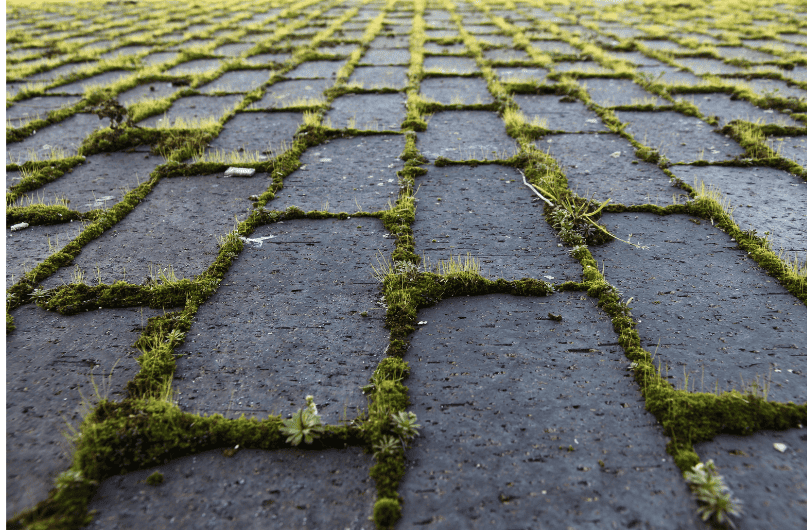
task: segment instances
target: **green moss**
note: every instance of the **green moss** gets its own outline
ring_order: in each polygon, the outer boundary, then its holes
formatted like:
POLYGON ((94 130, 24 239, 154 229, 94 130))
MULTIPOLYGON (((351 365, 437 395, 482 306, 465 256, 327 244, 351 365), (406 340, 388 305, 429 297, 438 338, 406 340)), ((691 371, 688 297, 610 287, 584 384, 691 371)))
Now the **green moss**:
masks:
POLYGON ((395 523, 401 516, 401 507, 399 502, 397 499, 387 498, 382 498, 375 502, 373 513, 373 520, 379 529, 384 529, 393 528, 395 523))
POLYGON ((146 484, 153 486, 158 486, 164 482, 164 475, 158 471, 153 472, 146 480, 146 484))
POLYGON ((7 207, 7 227, 23 222, 33 225, 50 225, 86 219, 90 218, 97 214, 97 211, 88 216, 76 211, 71 210, 65 206, 61 205, 51 205, 35 204, 30 206, 12 207, 7 207))

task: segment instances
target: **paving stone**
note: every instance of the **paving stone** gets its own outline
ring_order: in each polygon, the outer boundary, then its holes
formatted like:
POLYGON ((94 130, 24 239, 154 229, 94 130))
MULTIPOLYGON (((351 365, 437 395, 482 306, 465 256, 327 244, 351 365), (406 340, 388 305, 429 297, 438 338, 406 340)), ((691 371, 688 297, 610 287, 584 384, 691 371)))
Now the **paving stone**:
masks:
POLYGON ((66 77, 92 65, 94 63, 85 62, 80 63, 68 63, 50 70, 29 76, 23 81, 30 82, 35 82, 39 81, 52 82, 59 78, 66 77))
POLYGON ((237 114, 225 123, 221 133, 208 147, 208 151, 216 151, 233 152, 241 150, 249 152, 257 151, 268 156, 275 156, 285 151, 291 146, 295 132, 302 122, 302 114, 287 112, 246 112, 237 114))
POLYGON ((450 111, 434 113, 428 123, 428 130, 418 138, 418 147, 422 154, 430 159, 440 156, 454 160, 485 159, 505 159, 514 155, 518 150, 517 143, 506 134, 504 123, 495 112, 484 111, 450 111))
POLYGON ((120 56, 129 56, 138 55, 146 52, 152 49, 150 46, 141 46, 134 45, 130 46, 124 46, 110 51, 100 55, 99 58, 102 59, 113 59, 120 56))
POLYGON ((740 99, 732 100, 730 94, 718 93, 705 93, 703 94, 689 94, 677 97, 694 104, 704 116, 717 116, 720 120, 720 124, 724 125, 734 120, 743 120, 752 122, 771 123, 792 126, 799 126, 796 122, 786 115, 772 109, 764 110, 757 107, 746 101, 740 99))
POLYGON ((222 61, 218 59, 197 59, 181 63, 166 71, 165 74, 170 75, 203 74, 211 72, 221 67, 222 61))
POLYGON ((60 149, 64 151, 64 156, 75 156, 83 141, 92 131, 109 126, 108 117, 101 120, 95 114, 78 113, 58 123, 47 126, 20 142, 6 144, 6 157, 7 163, 22 163, 32 159, 32 151, 41 160, 50 157, 52 149, 60 149))
POLYGON ((138 86, 121 93, 117 96, 117 100, 123 105, 128 107, 140 101, 148 99, 157 99, 170 97, 181 88, 170 82, 158 81, 138 86))
POLYGON ((562 165, 570 186, 580 196, 593 198, 601 202, 609 199, 616 204, 655 204, 665 206, 673 203, 673 196, 678 196, 677 202, 686 202, 688 196, 671 187, 669 179, 662 170, 655 165, 640 160, 635 156, 633 146, 626 140, 614 134, 590 135, 566 134, 547 136, 535 144, 539 149, 549 154, 562 165))
POLYGON ((498 27, 493 24, 475 24, 469 21, 465 21, 463 26, 465 30, 469 33, 474 34, 493 34, 499 31, 498 27))
POLYGON ((360 64, 383 65, 405 65, 409 63, 410 59, 410 52, 404 49, 400 50, 396 49, 383 49, 377 50, 369 49, 360 60, 360 64))
POLYGON ((362 39, 364 35, 364 30, 348 30, 346 31, 339 31, 335 32, 334 37, 341 39, 358 41, 362 39))
MULTIPOLYGON (((235 216, 244 219, 250 211, 249 195, 262 194, 272 182, 266 176, 259 174, 249 178, 221 178, 217 175, 172 178, 163 180, 138 206, 112 229, 88 244, 74 262, 85 274, 88 279, 93 278, 98 266, 103 282, 110 284, 124 278, 124 267, 127 281, 138 284, 151 275, 151 268, 172 266, 177 278, 192 278, 204 271, 214 261, 218 250, 217 238, 232 230, 235 216)), ((69 283, 74 266, 60 269, 41 284, 46 288, 69 283)))
POLYGON ((354 213, 360 207, 365 211, 379 211, 386 208, 388 201, 397 199, 398 188, 396 172, 404 167, 399 157, 404 148, 404 139, 400 136, 371 136, 332 140, 329 144, 322 144, 303 154, 301 158, 302 167, 284 179, 284 187, 265 208, 282 211, 292 204, 306 211, 322 209, 327 202, 329 211, 354 213))
POLYGON ((151 66, 167 62, 171 62, 175 60, 180 54, 176 52, 159 52, 157 53, 151 54, 141 59, 142 63, 146 66, 151 66))
POLYGON ((532 41, 531 46, 536 49, 549 53, 563 55, 577 55, 581 53, 579 49, 574 47, 569 44, 562 41, 541 40, 539 41, 532 41))
POLYGON ((641 30, 636 28, 623 27, 621 28, 617 28, 607 29, 602 32, 619 38, 620 39, 634 39, 634 38, 646 36, 645 32, 641 30))
POLYGON ((17 329, 6 336, 6 378, 7 480, 6 513, 9 517, 46 499, 57 475, 71 467, 71 449, 61 432, 69 432, 69 427, 78 428, 83 416, 83 401, 95 405, 98 401, 92 382, 113 401, 119 401, 124 397, 125 385, 140 369, 135 359, 140 354, 133 346, 149 317, 159 313, 155 310, 135 308, 108 309, 82 313, 68 317, 45 311, 30 303, 12 311, 17 329))
POLYGON ((459 37, 459 32, 454 29, 426 29, 425 34, 427 39, 436 39, 450 37, 459 37))
POLYGON ((20 171, 6 171, 6 187, 7 191, 11 186, 18 184, 21 179, 22 179, 22 175, 20 171))
POLYGON ((52 254, 60 250, 81 232, 81 223, 74 222, 45 226, 31 226, 19 231, 6 230, 6 284, 7 288, 20 280, 23 274, 29 271, 52 254))
POLYGON ((718 46, 714 48, 719 56, 729 59, 740 59, 752 62, 762 62, 779 60, 779 58, 773 55, 743 47, 732 47, 718 46))
POLYGON ((687 51, 688 49, 681 46, 675 42, 663 40, 637 40, 636 43, 650 50, 659 51, 664 51, 672 53, 682 53, 687 51))
POLYGON ((548 95, 544 96, 514 94, 513 99, 529 119, 542 118, 546 120, 546 128, 553 130, 563 130, 567 132, 591 132, 608 130, 602 123, 598 116, 593 111, 589 110, 580 102, 564 102, 561 97, 548 95))
POLYGON ((371 49, 376 48, 409 48, 409 40, 408 36, 399 36, 387 35, 385 36, 378 37, 372 41, 370 45, 371 49))
POLYGON ((268 87, 264 96, 260 101, 253 104, 254 108, 280 108, 290 106, 317 104, 324 102, 323 92, 334 84, 332 80, 305 79, 307 80, 291 80, 278 82, 268 87))
POLYGON ((178 119, 189 121, 197 119, 201 120, 211 117, 217 120, 236 106, 241 100, 243 96, 235 95, 225 96, 190 96, 177 99, 164 115, 155 115, 137 123, 142 127, 164 127, 175 124, 178 119), (164 123, 166 114, 169 124, 164 123))
POLYGON ((246 63, 254 65, 273 64, 280 65, 287 61, 291 58, 291 54, 279 53, 267 53, 265 54, 258 54, 244 59, 246 63))
POLYGON ((576 72, 588 74, 609 74, 613 72, 611 69, 604 67, 593 61, 578 61, 574 62, 559 62, 552 64, 552 67, 555 72, 576 72))
POLYGON ((713 392, 717 384, 721 392, 732 388, 741 389, 758 379, 760 386, 770 380, 768 399, 773 401, 803 403, 807 400, 807 386, 785 369, 807 372, 807 356, 803 346, 807 343, 807 307, 799 303, 780 285, 760 270, 746 252, 739 249, 729 236, 706 221, 692 222, 688 216, 672 215, 662 217, 640 214, 604 214, 602 220, 612 233, 649 247, 643 251, 618 241, 589 249, 598 263, 605 261, 605 279, 618 288, 624 297, 633 297, 632 310, 644 348, 654 352, 656 362, 669 367, 664 374, 676 388, 683 389, 684 369, 688 375, 688 385, 697 384, 695 391, 700 391, 713 392))
POLYGON ((273 73, 271 70, 238 70, 227 72, 215 80, 198 88, 201 93, 209 94, 214 92, 245 93, 249 92, 259 87, 268 82, 273 73))
POLYGON ((301 78, 336 78, 336 74, 343 65, 345 61, 310 61, 301 64, 289 72, 284 75, 289 79, 301 78))
POLYGON ((656 101, 655 105, 660 105, 669 104, 666 101, 647 91, 639 85, 628 79, 586 79, 579 82, 587 91, 592 101, 601 106, 606 107, 643 104, 650 101, 656 101))
POLYGON ((796 87, 788 86, 785 81, 769 79, 746 79, 724 78, 722 82, 741 87, 750 87, 752 91, 761 96, 768 94, 774 95, 778 97, 787 98, 791 97, 799 99, 803 98, 807 98, 807 91, 796 87))
POLYGON ((722 61, 714 59, 696 58, 680 58, 675 61, 681 65, 691 70, 697 75, 711 74, 715 75, 722 74, 732 74, 743 73, 745 69, 735 66, 727 64, 722 61))
POLYGON ((683 85, 688 86, 701 84, 704 81, 699 77, 683 70, 664 64, 657 66, 640 66, 635 69, 637 74, 644 74, 654 80, 658 83, 670 85, 683 85))
POLYGON ((406 97, 402 94, 347 94, 334 100, 331 105, 331 110, 327 112, 325 119, 330 121, 334 128, 351 128, 371 130, 399 130, 401 123, 406 119, 406 97))
POLYGON ((408 383, 413 410, 424 428, 407 456, 411 463, 399 489, 406 505, 419 507, 404 511, 400 526, 410 528, 431 522, 442 528, 556 527, 549 520, 583 528, 593 524, 598 527, 701 528, 686 484, 664 448, 665 440, 653 416, 645 411, 638 387, 627 376, 627 362, 618 348, 606 346, 617 341, 608 320, 587 297, 574 293, 559 293, 546 298, 523 298, 504 295, 446 299, 436 306, 419 311, 418 318, 428 322, 415 332, 408 355, 412 368, 408 383), (546 318, 548 312, 562 314, 562 324, 546 318))
POLYGON ((789 34, 780 34, 779 37, 782 40, 799 44, 807 45, 807 35, 803 34, 795 33, 791 33, 793 34, 787 33, 789 34))
POLYGON ((522 182, 522 178, 516 169, 495 165, 482 165, 475 168, 464 166, 428 167, 428 174, 417 181, 419 202, 413 229, 417 251, 435 266, 439 260, 448 260, 450 256, 465 256, 469 254, 480 261, 480 274, 488 278, 520 279, 526 277, 541 279, 551 276, 552 281, 579 280, 581 267, 558 245, 555 234, 543 218, 541 206, 532 203, 533 194, 522 182))
POLYGON ((464 57, 428 56, 424 58, 423 67, 425 72, 430 72, 462 74, 478 72, 479 70, 477 64, 473 59, 464 57))
POLYGON ((436 101, 443 104, 452 104, 456 103, 469 104, 488 104, 494 101, 488 90, 486 81, 481 78, 455 77, 435 77, 423 79, 420 87, 422 96, 436 101))
POLYGON ((767 143, 768 146, 783 157, 794 161, 803 167, 807 167, 807 137, 769 137, 767 143))
POLYGON ((141 153, 118 153, 101 154, 87 157, 84 162, 58 179, 35 190, 26 193, 15 202, 14 206, 23 206, 43 200, 48 204, 58 199, 66 199, 70 209, 82 212, 100 208, 109 208, 121 200, 125 192, 148 180, 151 173, 156 167, 164 162, 163 157, 141 153))
POLYGON ((807 252, 807 215, 803 207, 807 202, 807 185, 802 179, 784 171, 771 168, 759 167, 749 168, 710 166, 672 166, 671 172, 689 184, 696 178, 708 184, 716 186, 731 203, 734 208, 733 217, 742 230, 755 229, 760 236, 769 231, 772 249, 778 250, 782 249, 798 255, 807 252))
POLYGON ((744 156, 744 149, 733 140, 717 133, 707 124, 699 119, 672 112, 632 112, 616 111, 616 116, 622 122, 630 123, 625 130, 641 143, 657 149, 674 163, 701 160, 712 162, 736 158, 744 156))
POLYGON ((73 96, 40 96, 20 101, 6 109, 6 118, 7 122, 11 122, 14 127, 20 127, 34 119, 46 119, 50 111, 52 111, 71 106, 78 102, 82 98, 73 96))
POLYGON ((235 43, 225 44, 214 49, 213 53, 217 55, 222 55, 230 57, 236 57, 242 55, 253 48, 255 46, 253 44, 235 43))
POLYGON ((736 521, 739 529, 786 528, 797 528, 807 524, 807 512, 804 501, 807 496, 807 469, 804 461, 807 435, 803 429, 791 429, 786 431, 761 431, 748 436, 719 435, 713 441, 696 444, 695 448, 702 461, 713 460, 719 473, 736 498, 743 502, 743 517, 736 521), (774 448, 774 444, 784 444, 787 448, 783 454, 774 448))
POLYGON ((362 528, 372 514, 375 495, 373 480, 368 477, 373 458, 355 447, 342 450, 307 451, 284 449, 275 451, 241 450, 230 459, 217 450, 173 460, 166 465, 114 477, 103 481, 89 508, 99 510, 95 520, 103 527, 161 527, 169 524, 175 528, 197 528, 201 525, 216 527, 236 525, 240 528, 273 528, 279 525, 300 528, 362 528), (158 469, 165 476, 164 483, 156 487, 144 486, 145 479, 158 469))
POLYGON ((428 54, 464 54, 468 52, 468 49, 462 44, 453 44, 447 45, 428 42, 424 44, 424 52, 428 54))
POLYGON ((348 81, 350 83, 361 83, 366 88, 384 88, 403 89, 408 85, 407 68, 400 66, 362 66, 354 69, 348 81))
POLYGON ((495 67, 494 70, 503 82, 523 82, 536 81, 540 84, 551 84, 555 81, 547 80, 546 76, 549 72, 545 69, 541 68, 521 67, 495 67))
POLYGON ((484 52, 484 57, 490 61, 499 62, 530 61, 531 61, 531 57, 525 52, 521 50, 493 49, 484 52))
POLYGON ((499 34, 479 34, 474 36, 477 41, 487 43, 491 45, 498 46, 512 46, 513 42, 511 37, 499 34))
POLYGON ((123 79, 132 76, 133 72, 122 70, 116 70, 97 75, 50 89, 47 92, 52 94, 57 93, 83 95, 88 88, 98 86, 102 87, 110 85, 123 79))
POLYGON ((305 395, 313 394, 324 423, 334 424, 343 419, 351 419, 368 406, 361 392, 383 354, 389 338, 383 327, 384 311, 375 304, 381 294, 381 286, 373 277, 371 265, 379 254, 388 257, 392 249, 391 241, 382 237, 385 232, 380 221, 372 218, 353 218, 345 221, 333 220, 318 221, 300 220, 260 227, 249 237, 256 243, 248 243, 230 269, 221 287, 199 310, 189 333, 196 338, 177 349, 186 355, 178 361, 174 387, 178 393, 180 406, 187 410, 236 416, 245 415, 263 417, 267 414, 290 414, 303 406, 305 395), (370 317, 361 317, 360 312, 368 312, 370 317), (242 285, 251 285, 246 293, 242 285))

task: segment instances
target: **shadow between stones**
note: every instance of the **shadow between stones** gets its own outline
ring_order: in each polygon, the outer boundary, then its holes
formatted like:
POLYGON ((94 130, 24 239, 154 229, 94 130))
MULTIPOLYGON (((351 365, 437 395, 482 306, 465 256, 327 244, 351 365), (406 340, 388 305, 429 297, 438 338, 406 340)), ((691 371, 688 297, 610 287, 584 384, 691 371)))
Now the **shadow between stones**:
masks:
POLYGON ((662 362, 662 373, 677 389, 683 389, 684 369, 688 375, 690 391, 714 392, 717 384, 721 392, 734 388, 741 390, 757 381, 761 389, 770 381, 769 401, 802 403, 807 402, 807 388, 799 378, 785 371, 790 368, 807 374, 807 357, 803 348, 807 341, 807 309, 780 285, 759 269, 747 253, 737 248, 728 235, 704 221, 692 222, 687 216, 673 215, 661 217, 650 214, 604 214, 602 220, 612 233, 651 248, 640 250, 616 241, 604 246, 591 248, 591 253, 598 262, 605 261, 605 278, 627 297, 633 297, 632 310, 644 348, 655 353, 656 363, 662 362))
POLYGON ((369 476, 372 459, 356 447, 342 450, 309 451, 290 449, 273 451, 241 450, 229 459, 219 451, 210 451, 174 460, 165 465, 111 478, 103 482, 89 506, 89 510, 99 510, 95 520, 105 527, 132 526, 143 528, 170 525, 176 528, 199 528, 200 524, 216 527, 236 525, 243 528, 273 528, 278 527, 309 528, 361 528, 372 514, 375 499, 374 486, 369 476), (163 473, 165 482, 157 487, 143 484, 155 470, 163 473))
POLYGON ((403 168, 403 163, 398 157, 406 145, 402 136, 373 135, 343 139, 336 139, 308 150, 300 158, 302 166, 284 179, 284 188, 276 193, 275 199, 266 205, 266 209, 283 210, 292 205, 299 207, 305 211, 325 209, 326 203, 330 212, 380 211, 387 208, 388 200, 396 200, 398 191, 397 171, 403 168))
POLYGON ((664 448, 666 440, 653 417, 648 413, 619 348, 609 319, 585 296, 578 293, 556 293, 547 298, 523 298, 504 295, 452 298, 418 312, 418 318, 429 323, 416 329, 407 355, 413 368, 407 381, 412 408, 424 428, 407 456, 411 463, 399 490, 406 505, 419 508, 404 511, 401 527, 432 523, 441 528, 501 528, 527 524, 542 528, 544 520, 562 518, 564 525, 588 525, 595 510, 597 527, 703 528, 695 513, 696 506, 682 477, 664 448), (551 321, 547 313, 561 314, 563 322, 551 321))
POLYGON ((560 282, 568 280, 577 281, 580 277, 580 266, 557 242, 555 234, 543 217, 542 205, 532 202, 534 196, 523 184, 521 176, 516 169, 495 165, 481 165, 475 168, 464 166, 430 167, 426 176, 418 179, 418 209, 413 229, 416 247, 425 259, 436 265, 439 260, 448 260, 450 256, 465 256, 469 254, 480 261, 480 274, 490 279, 501 278, 512 280, 525 277, 560 282))
POLYGON ((186 342, 177 351, 185 356, 178 361, 174 387, 181 407, 192 412, 221 413, 228 417, 290 414, 305 405, 305 395, 313 394, 324 423, 335 424, 340 420, 353 418, 368 405, 361 391, 382 356, 389 337, 383 327, 384 310, 375 303, 380 295, 380 285, 374 278, 371 266, 379 253, 387 257, 394 246, 385 237, 381 221, 373 218, 353 218, 348 220, 296 220, 260 227, 252 235, 219 289, 199 310, 186 342))

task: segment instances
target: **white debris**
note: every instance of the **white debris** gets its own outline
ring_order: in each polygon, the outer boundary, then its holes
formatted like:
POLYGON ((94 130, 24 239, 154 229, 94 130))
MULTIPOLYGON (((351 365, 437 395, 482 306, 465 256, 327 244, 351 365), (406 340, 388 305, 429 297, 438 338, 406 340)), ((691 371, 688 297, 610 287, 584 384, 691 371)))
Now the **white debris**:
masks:
POLYGON ((264 236, 256 238, 247 238, 242 236, 238 237, 245 243, 252 244, 259 248, 262 247, 263 241, 277 237, 274 235, 270 235, 268 236, 264 236))
POLYGON ((330 158, 322 158, 318 161, 323 162, 330 162, 333 160, 330 158))
POLYGON ((552 276, 546 275, 544 277, 551 280, 556 279, 552 276))
POLYGON ((609 155, 613 158, 619 158, 621 155, 621 151, 617 151, 609 155))
POLYGON ((787 449, 787 448, 786 444, 780 443, 774 443, 773 445, 776 450, 782 453, 784 453, 787 449))
POLYGON ((252 176, 256 172, 255 168, 246 168, 230 167, 225 171, 224 176, 252 176))
POLYGON ((420 321, 419 320, 418 325, 426 325, 427 323, 427 321, 420 321))
POLYGON ((589 123, 597 123, 598 121, 598 120, 593 118, 591 119, 587 119, 586 122, 589 123))
POLYGON ((11 226, 10 229, 12 231, 16 231, 21 230, 28 227, 29 225, 28 223, 22 222, 11 226))

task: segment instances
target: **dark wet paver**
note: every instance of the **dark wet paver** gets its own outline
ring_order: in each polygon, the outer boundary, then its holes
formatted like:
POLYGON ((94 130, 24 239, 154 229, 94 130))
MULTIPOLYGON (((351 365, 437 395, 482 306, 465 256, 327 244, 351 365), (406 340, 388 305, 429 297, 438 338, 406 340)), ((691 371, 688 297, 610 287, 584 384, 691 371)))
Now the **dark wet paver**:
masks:
POLYGON ((575 190, 578 195, 601 201, 608 199, 617 204, 654 204, 665 206, 673 203, 675 195, 678 202, 685 202, 688 197, 670 185, 668 177, 656 165, 641 161, 635 156, 633 146, 626 140, 614 134, 590 135, 567 134, 547 136, 537 143, 537 147, 551 156, 562 165, 571 189, 575 190))
POLYGON ((677 58, 676 63, 689 69, 697 75, 710 74, 716 75, 723 74, 736 74, 744 72, 746 69, 731 65, 717 59, 695 58, 677 58))
POLYGON ((405 49, 388 48, 390 49, 384 49, 368 50, 360 60, 360 64, 383 65, 405 65, 409 63, 410 59, 410 52, 405 49))
POLYGON ((453 44, 439 44, 431 42, 427 42, 424 46, 424 52, 431 54, 464 54, 468 51, 464 44, 457 43, 453 44))
POLYGON ((696 179, 718 188, 726 198, 730 200, 733 208, 733 217, 742 230, 754 229, 761 236, 767 232, 773 249, 777 251, 781 249, 798 254, 807 253, 807 215, 803 206, 807 203, 807 184, 804 180, 785 171, 761 167, 747 168, 733 167, 675 166, 670 168, 674 175, 691 184, 696 179))
MULTIPOLYGON (((108 231, 84 247, 74 263, 84 271, 88 281, 94 278, 98 267, 103 282, 109 284, 126 278, 128 282, 139 284, 156 272, 156 267, 172 267, 177 278, 192 278, 205 270, 214 260, 218 251, 217 238, 233 230, 236 215, 243 220, 252 208, 248 196, 264 192, 271 182, 261 173, 249 178, 224 178, 220 175, 169 178, 161 181, 156 187, 130 214, 117 224, 114 230, 108 231)), ((61 269, 42 283, 47 288, 70 282, 74 266, 61 269)))
POLYGON ((636 73, 645 77, 657 83, 671 85, 681 85, 688 86, 697 85, 703 82, 702 78, 684 70, 664 64, 656 66, 640 66, 635 69, 636 73))
POLYGON ((537 41, 532 41, 530 45, 534 48, 548 53, 562 55, 576 55, 580 53, 579 49, 570 45, 562 41, 542 40, 537 41))
POLYGON ((450 57, 428 56, 424 58, 423 67, 425 72, 431 71, 444 74, 461 74, 478 72, 478 67, 475 61, 471 58, 459 57, 450 57))
POLYGON ((416 247, 421 254, 433 264, 451 257, 470 255, 480 261, 480 274, 491 279, 500 277, 510 280, 528 277, 551 281, 578 280, 580 267, 558 243, 555 235, 542 216, 542 206, 532 202, 534 196, 522 182, 522 176, 514 169, 496 165, 483 165, 475 168, 458 166, 430 167, 426 176, 417 179, 419 200, 416 221, 413 227, 416 247))
POLYGON ((515 94, 513 99, 524 113, 530 120, 537 118, 546 120, 545 128, 552 130, 562 130, 568 132, 591 132, 608 130, 603 124, 596 113, 586 108, 584 104, 578 101, 570 102, 563 101, 561 96, 551 96, 527 95, 515 94))
POLYGON ((55 110, 71 106, 78 102, 82 98, 75 96, 40 96, 17 102, 6 110, 6 118, 14 127, 20 127, 29 122, 36 119, 47 119, 49 112, 55 110))
POLYGON ((402 66, 361 66, 354 69, 348 81, 350 83, 360 83, 365 88, 386 88, 403 89, 408 83, 407 72, 407 68, 402 66))
POLYGON ((247 93, 261 86, 267 82, 272 75, 272 71, 268 70, 238 70, 227 72, 215 80, 199 88, 200 93, 226 92, 229 93, 247 93))
POLYGON ((343 65, 345 61, 309 61, 301 64, 294 69, 285 74, 286 77, 291 79, 302 78, 335 78, 337 72, 343 65))
POLYGON ((403 162, 398 158, 404 148, 403 136, 370 136, 334 140, 327 144, 320 145, 304 153, 301 158, 302 167, 284 179, 284 187, 265 208, 281 211, 293 205, 306 211, 327 209, 332 212, 379 211, 388 207, 388 201, 397 199, 398 183, 396 172, 403 167, 403 162))
POLYGON ((137 123, 142 127, 161 127, 174 126, 179 119, 188 122, 210 118, 219 119, 225 114, 234 108, 241 100, 243 96, 237 95, 228 95, 226 96, 189 96, 175 100, 170 108, 165 114, 152 116, 137 123))
POLYGON ((731 94, 717 93, 705 93, 703 94, 689 94, 677 97, 695 105, 704 116, 714 116, 719 118, 719 124, 724 125, 734 120, 743 120, 751 122, 772 123, 789 126, 799 126, 796 122, 791 118, 773 109, 763 110, 742 99, 732 100, 731 94))
POLYGON ((318 48, 318 52, 325 54, 330 54, 342 56, 348 56, 352 54, 355 50, 359 48, 359 44, 341 44, 333 46, 322 46, 318 48))
POLYGON ((647 91, 639 85, 627 79, 587 79, 579 83, 587 90, 591 99, 600 106, 607 107, 644 104, 650 101, 656 101, 656 104, 667 104, 666 100, 664 100, 647 91))
POLYGON ((83 163, 75 167, 60 178, 37 189, 26 193, 15 202, 14 206, 22 206, 41 201, 52 203, 57 198, 65 199, 70 209, 83 212, 101 208, 109 208, 121 200, 126 192, 147 181, 152 171, 164 161, 163 157, 142 152, 126 153, 106 153, 87 157, 83 163))
POLYGON ((450 111, 436 113, 429 119, 427 131, 418 136, 418 146, 421 152, 430 159, 440 156, 454 160, 485 159, 502 159, 512 157, 518 150, 517 142, 506 134, 504 123, 495 112, 484 111, 450 111))
POLYGON ((64 156, 75 156, 84 139, 93 131, 108 126, 109 122, 108 117, 101 120, 95 114, 78 113, 63 121, 46 127, 20 142, 6 144, 6 157, 7 163, 23 162, 36 158, 41 160, 49 158, 54 149, 63 151, 64 156))
POLYGON ((173 61, 180 56, 178 52, 158 52, 144 57, 141 59, 142 63, 146 66, 151 66, 164 63, 173 61))
POLYGON ((116 99, 123 105, 128 107, 140 101, 151 99, 157 99, 170 97, 181 88, 170 82, 157 81, 135 87, 119 94, 116 99))
POLYGON ((423 426, 423 434, 408 453, 411 464, 399 489, 406 504, 418 508, 404 511, 401 527, 460 528, 555 527, 546 521, 562 522, 563 527, 589 527, 593 517, 596 527, 701 528, 685 482, 664 448, 665 440, 654 418, 645 410, 637 386, 628 378, 627 361, 611 344, 617 341, 608 320, 586 296, 562 292, 546 298, 520 298, 503 295, 448 299, 417 314, 426 323, 415 332, 409 354, 412 371, 408 381, 413 410, 423 426), (563 323, 547 319, 548 312, 562 315, 563 323))
POLYGON ((317 104, 324 102, 323 92, 334 84, 332 80, 312 79, 310 80, 289 80, 276 83, 268 87, 262 99, 252 105, 255 108, 280 108, 284 107, 317 104))
POLYGON ((330 120, 331 127, 338 128, 350 128, 372 130, 399 130, 401 124, 406 118, 406 97, 402 94, 347 94, 334 100, 331 106, 331 110, 326 113, 325 120, 330 120))
POLYGON ((140 354, 133 346, 149 317, 157 314, 156 310, 135 308, 108 309, 82 313, 68 317, 45 311, 29 303, 13 312, 17 329, 8 335, 6 341, 6 400, 7 486, 6 513, 9 517, 46 499, 57 475, 70 467, 72 458, 70 445, 62 434, 78 427, 82 419, 84 400, 91 407, 99 401, 93 386, 93 379, 101 396, 117 402, 124 398, 125 384, 140 370, 135 358, 140 354))
POLYGON ((531 60, 531 57, 525 52, 521 50, 495 49, 484 51, 484 57, 493 62, 520 62, 522 61, 527 62, 531 60))
POLYGON ((422 81, 420 87, 422 96, 436 101, 443 104, 485 104, 492 103, 493 99, 487 88, 487 84, 483 78, 452 77, 446 77, 427 78, 422 81))
POLYGON ((551 64, 551 68, 556 72, 565 72, 589 74, 608 74, 613 72, 608 68, 604 67, 593 61, 576 61, 572 62, 568 61, 562 61, 551 64))
MULTIPOLYGON (((703 462, 712 459, 733 495, 743 503, 743 517, 736 521, 738 529, 797 528, 807 524, 807 509, 804 502, 807 497, 807 468, 805 464, 805 453, 807 449, 807 432, 802 428, 783 431, 763 431, 745 437, 728 435, 717 436, 713 441, 696 444, 695 449, 703 462)), ((800 376, 791 374, 794 379, 800 376)))
POLYGON ((147 527, 197 528, 201 525, 215 527, 236 525, 240 528, 273 528, 281 526, 300 528, 367 528, 367 519, 371 515, 375 496, 374 485, 368 474, 373 459, 354 447, 343 450, 306 451, 284 449, 275 451, 241 450, 229 459, 218 450, 173 460, 166 465, 114 477, 104 481, 90 504, 90 509, 98 510, 96 521, 103 527, 111 528, 124 526, 147 527), (157 487, 145 485, 145 479, 155 471, 163 473, 165 482, 157 487))
POLYGON ((32 82, 42 81, 51 82, 59 78, 68 76, 85 68, 91 67, 92 63, 86 62, 79 63, 68 63, 46 71, 26 77, 25 81, 32 82))
POLYGON ((302 121, 302 113, 278 112, 245 112, 237 114, 225 123, 221 132, 217 138, 212 141, 208 147, 208 152, 213 151, 233 152, 242 150, 250 152, 256 151, 266 157, 278 155, 291 147, 294 134, 302 121))
POLYGON ((390 256, 392 241, 382 237, 385 232, 380 221, 372 218, 353 218, 346 220, 297 220, 261 227, 254 232, 218 290, 199 311, 188 335, 196 337, 177 350, 186 355, 177 364, 175 385, 180 406, 188 411, 264 417, 268 414, 290 414, 305 405, 305 395, 313 395, 324 422, 331 423, 354 418, 367 406, 360 387, 366 384, 387 345, 388 333, 383 329, 384 311, 376 304, 381 294, 381 285, 374 280, 371 265, 378 254, 390 256), (242 285, 251 285, 246 293, 242 285))
POLYGON ((807 372, 807 357, 803 348, 807 341, 807 307, 793 303, 790 293, 759 269, 745 251, 739 250, 728 235, 714 227, 706 220, 690 220, 689 216, 673 215, 661 217, 640 213, 635 214, 606 214, 601 219, 615 235, 649 247, 643 251, 618 241, 590 249, 598 264, 605 260, 605 278, 627 298, 633 297, 632 310, 643 347, 654 352, 656 361, 670 367, 664 373, 676 388, 683 388, 685 369, 690 384, 697 383, 696 391, 707 391, 740 389, 758 380, 760 387, 770 378, 769 400, 802 403, 807 402, 807 387, 784 370, 791 369, 807 372))
POLYGON ((408 48, 410 44, 408 36, 390 35, 378 37, 371 42, 370 45, 371 50, 379 48, 408 48))
POLYGON ((697 160, 716 161, 727 160, 744 155, 744 150, 735 141, 714 131, 711 126, 697 118, 671 112, 627 112, 619 111, 615 113, 620 121, 629 123, 625 130, 641 143, 647 146, 656 148, 672 162, 692 162, 697 160))
POLYGON ((252 65, 276 64, 278 65, 282 64, 288 60, 291 56, 291 54, 283 53, 268 53, 264 54, 258 54, 244 59, 245 62, 252 65))

